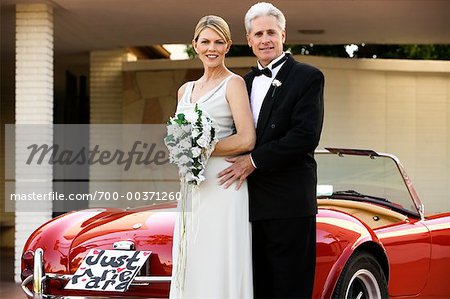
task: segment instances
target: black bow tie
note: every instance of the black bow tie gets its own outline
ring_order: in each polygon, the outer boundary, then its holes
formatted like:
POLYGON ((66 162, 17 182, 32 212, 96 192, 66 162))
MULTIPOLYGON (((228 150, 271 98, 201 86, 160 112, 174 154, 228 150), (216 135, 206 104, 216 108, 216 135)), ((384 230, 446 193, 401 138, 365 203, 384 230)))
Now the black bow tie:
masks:
POLYGON ((270 78, 272 77, 272 71, 268 68, 260 69, 256 67, 251 67, 252 73, 253 71, 254 76, 257 76, 264 75, 270 78))
MULTIPOLYGON (((256 76, 264 75, 270 78, 272 77, 272 73, 271 69, 268 68, 260 69, 256 67, 251 67, 252 73, 256 76)), ((287 55, 286 55, 278 61, 272 65, 272 69, 276 68, 277 67, 287 60, 287 55)))

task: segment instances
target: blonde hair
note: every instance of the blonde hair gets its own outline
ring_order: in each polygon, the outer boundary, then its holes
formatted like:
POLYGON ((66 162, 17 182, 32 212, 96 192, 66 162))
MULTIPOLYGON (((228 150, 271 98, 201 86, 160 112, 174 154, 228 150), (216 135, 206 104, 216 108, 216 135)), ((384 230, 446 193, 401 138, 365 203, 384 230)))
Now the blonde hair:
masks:
POLYGON ((195 29, 194 36, 194 40, 197 41, 200 34, 205 28, 209 28, 213 30, 218 34, 228 43, 231 39, 231 33, 228 25, 226 21, 222 18, 218 16, 213 15, 209 15, 201 18, 198 23, 195 29))

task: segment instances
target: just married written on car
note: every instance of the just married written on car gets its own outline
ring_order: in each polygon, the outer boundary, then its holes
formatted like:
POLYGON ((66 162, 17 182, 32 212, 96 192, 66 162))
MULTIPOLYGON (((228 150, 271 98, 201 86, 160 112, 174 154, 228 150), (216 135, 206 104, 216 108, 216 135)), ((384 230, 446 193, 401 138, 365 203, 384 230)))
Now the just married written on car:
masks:
POLYGON ((95 249, 90 251, 88 255, 66 286, 66 289, 78 289, 82 288, 88 290, 118 291, 122 292, 127 290, 132 280, 150 255, 151 251, 128 251, 100 250, 95 249))

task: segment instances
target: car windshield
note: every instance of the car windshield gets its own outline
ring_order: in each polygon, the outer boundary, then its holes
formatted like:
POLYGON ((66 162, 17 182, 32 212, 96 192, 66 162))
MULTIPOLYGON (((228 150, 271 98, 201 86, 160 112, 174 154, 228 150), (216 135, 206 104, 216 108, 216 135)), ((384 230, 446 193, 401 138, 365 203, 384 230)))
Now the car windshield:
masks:
POLYGON ((378 156, 341 155, 331 154, 316 154, 316 158, 318 165, 318 194, 321 199, 320 190, 325 188, 328 192, 327 197, 336 196, 343 196, 356 197, 362 200, 372 200, 377 203, 383 204, 417 215, 417 211, 409 192, 398 167, 394 160, 390 157, 378 156))

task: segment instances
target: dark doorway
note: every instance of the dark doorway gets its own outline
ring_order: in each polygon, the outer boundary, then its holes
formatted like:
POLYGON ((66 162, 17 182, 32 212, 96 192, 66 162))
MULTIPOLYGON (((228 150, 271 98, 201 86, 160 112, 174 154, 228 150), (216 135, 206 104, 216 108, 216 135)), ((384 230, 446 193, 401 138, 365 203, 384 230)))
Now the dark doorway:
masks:
MULTIPOLYGON (((90 112, 88 85, 88 81, 87 76, 82 75, 78 76, 69 71, 65 71, 65 94, 55 97, 54 116, 54 143, 59 145, 60 148, 77 149, 84 148, 89 149, 89 129, 87 125, 89 124, 90 112)), ((53 169, 54 174, 53 186, 54 192, 65 194, 66 199, 69 194, 87 194, 89 191, 89 167, 85 162, 85 165, 64 165, 54 164, 53 169)), ((89 201, 53 201, 53 218, 69 211, 84 209, 89 207, 89 201)))

